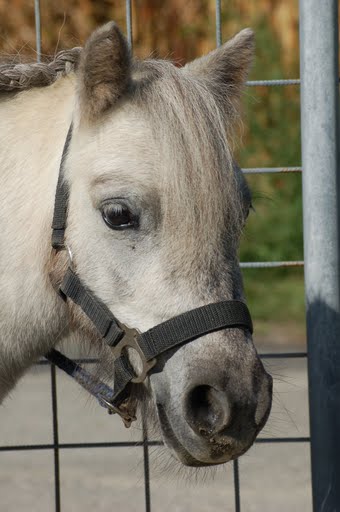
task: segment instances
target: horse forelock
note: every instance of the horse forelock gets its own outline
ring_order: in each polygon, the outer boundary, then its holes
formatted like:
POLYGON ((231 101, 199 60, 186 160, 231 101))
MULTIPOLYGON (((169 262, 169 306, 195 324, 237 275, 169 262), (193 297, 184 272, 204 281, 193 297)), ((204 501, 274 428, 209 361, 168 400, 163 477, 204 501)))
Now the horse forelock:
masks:
POLYGON ((219 100, 209 87, 209 83, 191 76, 167 61, 144 61, 138 67, 138 76, 142 77, 136 95, 141 108, 147 113, 156 143, 159 148, 159 170, 162 193, 161 201, 166 241, 176 245, 175 257, 192 268, 193 258, 198 265, 201 258, 206 266, 216 261, 216 251, 237 245, 244 218, 240 193, 234 172, 232 152, 233 144, 232 135, 235 119, 235 112, 231 112, 219 100))

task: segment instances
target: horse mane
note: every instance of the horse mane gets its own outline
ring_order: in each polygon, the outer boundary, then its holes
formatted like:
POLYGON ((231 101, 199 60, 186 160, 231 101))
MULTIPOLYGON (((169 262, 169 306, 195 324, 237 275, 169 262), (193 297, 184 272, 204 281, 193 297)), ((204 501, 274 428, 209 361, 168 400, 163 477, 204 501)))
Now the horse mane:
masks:
POLYGON ((82 49, 80 46, 75 48, 61 51, 56 54, 52 60, 45 62, 24 63, 15 61, 15 59, 8 62, 0 62, 0 92, 18 92, 36 87, 44 87, 50 85, 60 78, 76 70, 79 62, 82 49))
POLYGON ((163 188, 162 203, 163 214, 167 221, 167 239, 176 245, 176 251, 172 251, 172 261, 180 259, 182 271, 192 272, 192 261, 204 260, 200 263, 208 268, 216 259, 215 249, 220 246, 221 236, 225 241, 227 252, 239 238, 244 221, 242 210, 242 198, 233 168, 233 150, 235 146, 235 130, 240 122, 240 112, 213 94, 208 84, 165 60, 148 60, 135 63, 134 72, 141 77, 135 91, 135 100, 149 117, 161 156, 158 166, 163 188), (201 254, 196 250, 202 247, 201 254))

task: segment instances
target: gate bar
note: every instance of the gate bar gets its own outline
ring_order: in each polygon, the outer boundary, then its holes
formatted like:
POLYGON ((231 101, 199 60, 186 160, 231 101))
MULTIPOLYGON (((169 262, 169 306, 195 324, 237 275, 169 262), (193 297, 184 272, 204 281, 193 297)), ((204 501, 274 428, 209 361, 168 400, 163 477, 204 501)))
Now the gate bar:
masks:
POLYGON ((35 21, 36 41, 36 52, 37 62, 41 62, 41 25, 40 4, 40 0, 35 0, 34 2, 35 16, 35 21))
POLYGON ((313 504, 313 512, 333 512, 340 509, 340 296, 339 267, 340 262, 339 195, 340 175, 339 162, 338 33, 338 0, 300 0, 300 64, 301 86, 302 162, 303 169, 304 239, 308 358, 313 504))
POLYGON ((126 0, 126 20, 127 34, 128 44, 130 49, 132 50, 133 43, 132 24, 132 9, 131 0, 126 0))
POLYGON ((221 0, 216 0, 215 5, 215 13, 216 31, 215 29, 216 35, 216 46, 219 47, 222 45, 222 13, 221 0))
POLYGON ((58 419, 57 396, 57 385, 56 368, 54 364, 50 367, 51 375, 51 385, 52 407, 53 436, 54 466, 55 507, 55 512, 61 512, 60 487, 60 472, 59 449, 60 449, 59 442, 58 419))

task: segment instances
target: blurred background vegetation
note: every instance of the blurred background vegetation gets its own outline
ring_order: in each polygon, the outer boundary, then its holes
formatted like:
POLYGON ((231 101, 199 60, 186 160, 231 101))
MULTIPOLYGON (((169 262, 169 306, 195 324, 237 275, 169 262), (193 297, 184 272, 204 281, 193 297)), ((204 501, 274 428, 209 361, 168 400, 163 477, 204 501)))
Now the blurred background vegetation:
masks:
MULTIPOLYGON (((215 30, 215 0, 132 0, 134 53, 142 58, 150 55, 170 58, 181 64, 213 49, 216 43, 215 30)), ((291 174, 255 175, 248 178, 253 194, 254 213, 250 215, 241 246, 241 261, 303 260, 301 185, 301 174, 291 174)), ((237 155, 238 162, 243 167, 283 167, 300 165, 300 135, 299 90, 297 86, 283 87, 248 87, 244 94, 244 127, 237 155)), ((256 31, 256 58, 250 79, 298 78, 299 73, 298 14, 298 0, 222 0, 222 33, 224 42, 243 27, 250 26, 256 31)), ((304 313, 303 270, 299 268, 244 270, 245 287, 258 334, 265 342, 304 343, 304 313)), ((125 0, 41 0, 42 48, 45 55, 52 55, 60 49, 81 45, 94 28, 113 18, 125 29, 125 0)), ((18 53, 35 58, 34 0, 0 0, 0 53, 5 54, 18 53)))

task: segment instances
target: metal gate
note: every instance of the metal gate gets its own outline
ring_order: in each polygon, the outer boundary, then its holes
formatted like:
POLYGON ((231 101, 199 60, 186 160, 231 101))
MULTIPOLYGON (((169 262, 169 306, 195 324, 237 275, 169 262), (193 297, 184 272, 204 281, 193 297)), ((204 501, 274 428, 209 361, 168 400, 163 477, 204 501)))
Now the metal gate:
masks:
MULTIPOLYGON (((337 0, 300 0, 300 61, 301 79, 289 80, 265 80, 248 82, 247 86, 301 86, 301 101, 304 226, 304 243, 305 261, 241 263, 242 268, 259 267, 304 266, 307 314, 307 331, 308 353, 269 353, 260 355, 263 359, 284 358, 308 358, 310 417, 310 437, 257 438, 256 443, 311 443, 313 507, 314 512, 340 512, 340 278, 339 274, 340 234, 340 219, 339 196, 340 187, 339 118, 338 13, 337 0)), ((149 440, 145 424, 143 426, 143 440, 139 442, 75 443, 60 443, 58 430, 57 379, 55 367, 51 366, 51 377, 53 432, 53 444, 1 446, 0 451, 39 450, 53 450, 54 456, 55 512, 61 511, 59 450, 78 448, 140 446, 143 450, 144 462, 145 511, 150 512, 152 507, 150 490, 149 447, 162 443, 149 440)), ((235 500, 235 512, 241 512, 241 499, 239 465, 237 459, 233 464, 235 500)), ((302 167, 285 168, 263 168, 243 169, 248 174, 263 173, 302 172, 302 167)), ((35 0, 35 10, 37 53, 39 60, 41 55, 40 12, 40 1, 35 0)), ((221 0, 216 0, 216 46, 222 45, 221 20, 221 0)), ((126 20, 128 41, 132 48, 132 17, 131 0, 126 0, 126 20)), ((44 361, 37 364, 50 364, 44 361)))

